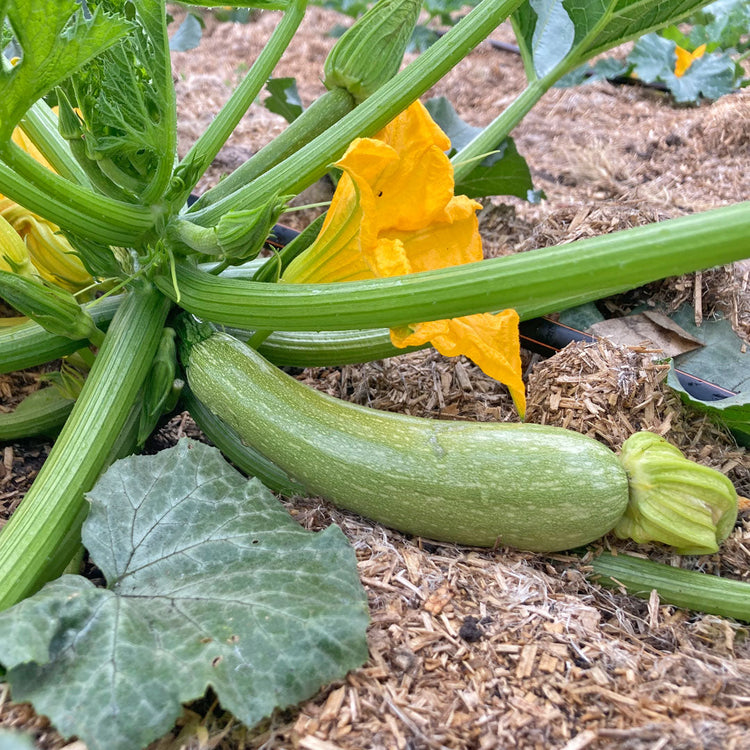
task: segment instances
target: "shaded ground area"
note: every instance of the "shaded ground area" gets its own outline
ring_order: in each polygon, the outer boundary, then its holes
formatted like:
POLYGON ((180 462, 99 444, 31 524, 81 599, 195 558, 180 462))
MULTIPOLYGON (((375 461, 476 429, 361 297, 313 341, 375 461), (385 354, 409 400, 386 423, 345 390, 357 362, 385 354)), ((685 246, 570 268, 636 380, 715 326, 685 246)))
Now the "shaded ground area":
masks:
MULTIPOLYGON (((283 500, 303 526, 318 529, 337 522, 354 545, 371 606, 370 662, 303 705, 278 714, 252 732, 234 724, 209 697, 187 709, 181 726, 154 748, 298 748, 320 750, 513 747, 576 750, 584 748, 747 748, 750 728, 750 644, 745 627, 720 618, 687 613, 661 604, 657 596, 643 601, 601 589, 587 578, 587 560, 601 548, 633 551, 635 547, 607 538, 585 556, 543 556, 508 550, 476 550, 406 538, 315 499, 283 500)), ((512 135, 548 199, 537 205, 502 199, 487 201, 481 220, 487 256, 566 242, 747 199, 750 105, 748 90, 697 108, 673 108, 662 92, 600 83, 575 89, 550 91, 512 135)), ((653 429, 699 460, 727 472, 743 495, 750 496, 750 459, 722 430, 685 411, 663 383, 665 373, 648 351, 596 344, 569 349, 548 360, 525 354, 530 421, 563 425, 590 434, 616 449, 633 429, 653 429), (634 389, 626 392, 614 372, 629 372, 634 389)), ((510 421, 516 417, 504 389, 464 360, 447 360, 432 352, 354 367, 307 369, 299 378, 336 396, 382 408, 428 417, 510 421)), ((199 49, 175 55, 182 154, 211 119, 272 30, 276 15, 262 13, 253 24, 218 24, 210 17, 199 49)), ((520 59, 484 43, 429 94, 447 96, 466 121, 487 124, 523 87, 520 59)), ((749 340, 750 290, 747 264, 652 285, 639 295, 670 308, 691 300, 705 317, 720 312, 749 340)), ((324 33, 342 19, 331 12, 311 8, 296 46, 287 53, 276 76, 295 75, 305 104, 322 92, 321 63, 332 42, 324 33)), ((746 511, 719 555, 681 559, 653 547, 638 552, 685 567, 750 581, 750 515, 746 511)), ((283 120, 255 104, 201 186, 208 187, 283 129, 283 120)), ((29 441, 5 447, 0 468, 0 506, 6 516, 14 508, 47 452, 47 444, 29 441)), ((15 705, 0 691, 0 724, 33 730, 41 748, 60 748, 66 744, 25 706, 15 705)), ((9 403, 24 388, 35 388, 35 374, 0 378, 0 403, 9 403)), ((151 448, 165 447, 194 427, 183 414, 152 440, 151 448)), ((492 38, 511 41, 510 30, 501 27, 492 38)), ((303 224, 310 215, 291 214, 288 223, 303 224)), ((630 298, 612 301, 613 310, 634 304, 630 298)))

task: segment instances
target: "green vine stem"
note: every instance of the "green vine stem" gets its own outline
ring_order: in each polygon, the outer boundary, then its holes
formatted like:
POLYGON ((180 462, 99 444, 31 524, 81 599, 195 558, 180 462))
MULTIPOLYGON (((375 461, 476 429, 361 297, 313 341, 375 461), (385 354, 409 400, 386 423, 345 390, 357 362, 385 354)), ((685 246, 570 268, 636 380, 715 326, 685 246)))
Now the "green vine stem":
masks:
POLYGON ((46 168, 10 141, 0 152, 0 192, 33 212, 74 233, 98 242, 120 246, 133 246, 155 224, 157 208, 132 205, 98 194, 65 179, 46 168))
MULTIPOLYGON (((29 321, 0 331, 0 374, 30 368, 72 353, 87 345, 87 341, 83 339, 76 340, 50 333, 33 321, 29 321)), ((106 329, 122 301, 122 296, 114 296, 83 306, 98 326, 106 329)))
POLYGON ((522 0, 484 0, 417 59, 337 123, 335 127, 328 129, 297 152, 252 182, 213 204, 189 214, 191 220, 204 226, 213 226, 223 214, 230 210, 264 203, 274 194, 297 194, 318 179, 356 137, 372 135, 389 122, 400 112, 438 81, 484 39, 521 4, 522 0))
POLYGON ((157 348, 170 304, 149 284, 129 293, 120 307, 73 410, 34 483, 0 535, 0 610, 7 608, 37 590, 47 581, 60 574, 73 555, 80 540, 80 526, 86 514, 84 494, 91 487, 104 466, 145 378, 157 348))
MULTIPOLYGON (((268 284, 216 277, 183 263, 175 269, 183 308, 204 319, 230 326, 253 330, 337 330, 387 327, 514 307, 523 319, 554 312, 636 287, 655 280, 747 258, 746 238, 750 232, 750 201, 705 212, 566 244, 444 269, 391 278, 329 284, 268 284)), ((171 278, 162 275, 154 281, 165 294, 175 296, 171 278)))
POLYGON ((317 99, 298 117, 272 141, 255 154, 247 161, 205 193, 201 197, 194 205, 194 210, 200 210, 226 197, 243 185, 248 184, 270 169, 289 157, 314 138, 339 121, 355 107, 355 101, 351 94, 343 88, 335 88, 326 92, 317 99))
POLYGON ((183 185, 174 202, 178 206, 183 204, 205 171, 210 165, 245 113, 262 89, 292 39, 305 15, 307 0, 292 0, 278 25, 265 46, 242 81, 219 112, 178 165, 176 174, 184 173, 183 185))
POLYGON ((80 185, 88 185, 89 181, 84 171, 72 155, 68 144, 60 135, 58 129, 58 118, 44 101, 40 100, 33 104, 21 121, 20 125, 25 133, 41 151, 54 169, 63 177, 80 185))

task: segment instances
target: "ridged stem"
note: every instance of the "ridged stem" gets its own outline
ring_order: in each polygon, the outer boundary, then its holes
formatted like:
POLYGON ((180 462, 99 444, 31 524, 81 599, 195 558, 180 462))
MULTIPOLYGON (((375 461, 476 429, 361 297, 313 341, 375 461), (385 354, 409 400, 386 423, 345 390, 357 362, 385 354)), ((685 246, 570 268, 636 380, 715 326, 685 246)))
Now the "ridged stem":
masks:
POLYGON ((296 194, 311 184, 326 172, 330 164, 337 160, 354 138, 374 134, 438 81, 484 39, 521 4, 522 0, 483 0, 474 9, 425 52, 335 125, 324 132, 293 155, 252 182, 212 205, 190 214, 191 220, 204 226, 212 226, 228 209, 263 203, 276 194, 296 194))
POLYGON ((79 541, 80 526, 86 513, 84 493, 90 489, 101 471, 124 424, 137 393, 142 385, 156 351, 170 304, 149 285, 129 293, 120 307, 73 410, 36 479, 0 535, 0 611, 11 606, 40 588, 44 583, 60 574, 72 556, 79 541))
POLYGON ((178 206, 184 203, 201 176, 210 165, 245 113, 260 92, 294 35, 304 17, 307 0, 292 0, 268 42, 246 75, 218 114, 188 152, 178 167, 185 166, 189 172, 182 190, 175 201, 178 206))
POLYGON ((662 602, 688 609, 750 622, 750 583, 705 574, 626 555, 612 555, 605 553, 594 559, 592 566, 599 582, 609 588, 624 587, 629 594, 648 599, 652 591, 656 590, 662 602))
MULTIPOLYGON (((52 334, 33 321, 29 321, 0 331, 0 374, 11 372, 37 366, 72 353, 89 344, 85 339, 73 340, 63 336, 52 334)), ((97 325, 106 329, 122 300, 122 295, 110 297, 83 307, 97 325)))
POLYGON ((68 144, 60 135, 58 129, 58 118, 43 100, 39 100, 29 109, 20 124, 25 133, 35 144, 58 174, 81 185, 88 185, 89 181, 84 171, 72 155, 68 144))
MULTIPOLYGON (((630 289, 658 279, 741 260, 748 256, 747 238, 750 234, 750 203, 744 203, 566 244, 434 271, 384 279, 326 284, 269 284, 214 277, 186 264, 178 265, 176 275, 183 308, 204 319, 230 326, 253 330, 339 330, 397 326, 513 307, 525 319, 564 309, 630 289)), ((174 295, 170 277, 156 278, 157 285, 166 295, 174 295)))
POLYGON ((293 154, 303 146, 338 121, 355 107, 354 98, 345 89, 337 88, 326 92, 316 100, 280 134, 243 164, 209 190, 192 206, 192 210, 200 210, 227 196, 235 190, 252 181, 293 154))
POLYGON ((37 214, 73 233, 101 243, 122 246, 133 246, 154 224, 157 217, 154 208, 124 203, 93 192, 61 177, 37 162, 12 142, 2 149, 0 165, 0 192, 37 214))

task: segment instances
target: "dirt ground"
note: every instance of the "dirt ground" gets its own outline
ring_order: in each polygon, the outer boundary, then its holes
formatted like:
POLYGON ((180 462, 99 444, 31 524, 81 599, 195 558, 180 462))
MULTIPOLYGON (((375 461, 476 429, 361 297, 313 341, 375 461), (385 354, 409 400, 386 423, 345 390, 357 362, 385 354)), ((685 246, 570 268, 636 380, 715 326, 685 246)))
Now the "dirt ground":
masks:
MULTIPOLYGON (((283 500, 295 517, 309 529, 339 523, 355 548, 371 608, 370 661, 302 705, 278 712, 260 727, 245 729, 223 713, 211 696, 186 708, 181 724, 152 749, 245 748, 323 750, 519 749, 740 750, 750 747, 750 642, 746 626, 718 617, 690 613, 662 604, 655 594, 647 602, 601 588, 587 578, 587 561, 600 549, 635 551, 636 547, 607 537, 584 558, 568 555, 545 556, 505 549, 486 551, 407 538, 313 498, 283 500)), ((549 91, 512 135, 547 199, 535 206, 515 199, 486 200, 481 225, 487 256, 560 243, 733 203, 750 195, 750 90, 698 107, 674 108, 664 94, 641 86, 594 85, 549 91)), ((530 421, 565 425, 595 436, 616 450, 634 429, 651 429, 664 435, 693 458, 726 472, 743 495, 750 496, 750 458, 724 431, 685 411, 663 382, 666 374, 651 352, 599 344, 569 348, 549 360, 525 353, 530 421), (624 397, 611 373, 625 368, 638 384, 638 398, 624 397)), ((464 360, 447 360, 429 351, 365 365, 305 370, 299 378, 334 395, 381 408, 453 419, 512 420, 516 417, 504 389, 464 360)), ((174 55, 182 154, 209 122, 270 34, 278 16, 263 12, 251 24, 220 24, 210 17, 199 49, 174 55)), ((519 57, 484 43, 427 95, 448 97, 463 118, 477 126, 487 123, 523 89, 523 73, 519 57)), ((638 294, 672 308, 690 299, 706 317, 720 311, 750 343, 750 265, 737 265, 652 285, 638 294)), ((325 33, 343 19, 332 12, 311 8, 295 45, 284 57, 275 76, 295 76, 305 105, 322 92, 322 60, 333 42, 325 33)), ((682 567, 750 581, 750 515, 746 510, 719 554, 682 559, 651 546, 637 552, 682 567)), ((208 187, 284 129, 284 120, 255 104, 199 187, 208 187)), ((49 446, 28 441, 5 447, 0 472, 0 506, 12 513, 49 446)), ((25 705, 13 704, 0 686, 0 725, 31 729, 40 747, 82 750, 80 743, 67 744, 25 705)), ((171 443, 182 434, 197 434, 184 414, 153 439, 152 450, 171 443)), ((34 372, 0 380, 0 396, 6 399, 37 382, 34 372)), ((502 26, 491 38, 512 42, 511 30, 502 26)), ((287 223, 301 225, 310 215, 291 214, 287 223)))

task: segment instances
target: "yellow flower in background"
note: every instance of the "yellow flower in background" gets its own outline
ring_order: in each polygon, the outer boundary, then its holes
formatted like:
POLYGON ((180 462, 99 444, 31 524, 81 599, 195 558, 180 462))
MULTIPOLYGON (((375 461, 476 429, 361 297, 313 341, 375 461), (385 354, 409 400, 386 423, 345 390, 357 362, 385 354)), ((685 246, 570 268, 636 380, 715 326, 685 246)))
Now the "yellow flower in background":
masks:
MULTIPOLYGON (((482 206, 465 196, 454 196, 453 169, 446 153, 451 143, 420 102, 415 102, 374 137, 355 139, 337 165, 343 172, 321 231, 315 242, 289 265, 280 280, 295 283, 325 283, 397 276, 480 261, 483 256, 476 212, 482 206)), ((518 317, 515 311, 507 310, 498 314, 485 313, 446 320, 415 323, 391 331, 391 341, 399 348, 429 343, 445 356, 466 355, 487 374, 508 386, 519 414, 525 414, 525 397, 521 371, 518 317)))
MULTIPOLYGON (((74 292, 89 286, 93 280, 67 239, 60 233, 59 227, 0 194, 0 215, 17 233, 26 247, 28 257, 36 272, 44 279, 69 291, 74 292)), ((22 130, 17 126, 12 135, 12 140, 35 159, 49 169, 53 168, 22 130)), ((0 268, 11 271, 7 259, 3 263, 4 252, 0 251, 0 268)))
POLYGON ((706 44, 702 44, 691 53, 691 52, 678 46, 675 47, 676 61, 674 72, 677 77, 682 77, 691 66, 695 60, 699 59, 705 54, 706 48, 706 44))

